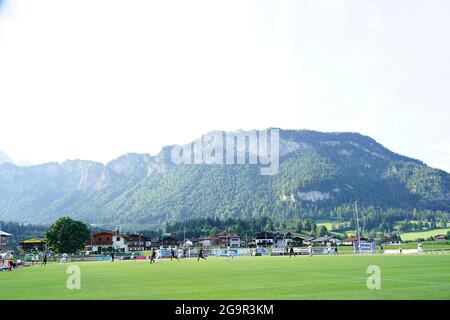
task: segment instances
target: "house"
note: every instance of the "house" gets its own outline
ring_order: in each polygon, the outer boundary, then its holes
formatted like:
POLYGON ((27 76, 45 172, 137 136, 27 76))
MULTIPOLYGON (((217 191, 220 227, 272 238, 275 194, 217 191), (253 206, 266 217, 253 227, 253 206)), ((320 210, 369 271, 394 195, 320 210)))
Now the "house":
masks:
POLYGON ((180 242, 179 240, 171 236, 162 236, 159 238, 155 238, 151 240, 153 246, 157 247, 170 246, 170 247, 175 246, 179 246, 180 242))
POLYGON ((121 234, 117 232, 107 231, 102 231, 100 232, 96 232, 91 234, 91 239, 87 242, 86 247, 86 251, 97 253, 116 251, 123 252, 129 252, 127 243, 128 241, 128 236, 121 234))
POLYGON ((284 248, 292 242, 293 242, 292 236, 291 232, 277 232, 274 236, 274 241, 273 246, 279 248, 284 248))
POLYGON ((10 234, 0 230, 0 251, 5 250, 6 250, 7 240, 8 237, 13 236, 10 234))
POLYGON ((402 242, 400 237, 399 235, 394 233, 395 234, 391 234, 386 237, 383 242, 388 245, 401 245, 402 242))
POLYGON ((19 244, 23 252, 33 252, 37 251, 42 252, 47 250, 45 249, 47 249, 45 240, 37 238, 30 238, 32 239, 27 239, 20 242, 19 244))
MULTIPOLYGON (((325 237, 319 237, 312 240, 311 241, 312 244, 326 245, 329 241, 332 244, 340 244, 340 240, 331 236, 327 236, 325 237)), ((362 237, 361 239, 363 239, 362 237)))
POLYGON ((186 239, 181 243, 181 247, 186 248, 192 247, 194 243, 194 242, 188 239, 186 239))
POLYGON ((306 237, 308 238, 304 238, 303 243, 303 244, 308 245, 309 245, 313 242, 312 241, 316 239, 315 237, 306 237))
POLYGON ((205 236, 203 237, 199 237, 198 239, 198 243, 206 247, 220 246, 220 241, 218 237, 212 236, 205 236))
POLYGON ((237 233, 224 231, 226 232, 219 232, 217 236, 220 248, 221 247, 226 247, 237 248, 241 247, 241 239, 239 235, 237 233))
POLYGON ((257 232, 254 236, 254 242, 256 247, 264 247, 273 246, 274 240, 274 239, 276 235, 274 232, 269 232, 264 231, 260 232, 257 232))
POLYGON ((152 244, 151 239, 140 234, 132 234, 130 235, 129 235, 127 244, 128 246, 128 250, 133 252, 134 251, 139 251, 150 250, 152 246, 152 244))
MULTIPOLYGON (((347 238, 346 238, 342 240, 341 239, 341 244, 344 245, 354 245, 354 242, 357 241, 358 241, 358 237, 349 237, 347 238)), ((362 237, 360 237, 360 240, 362 241, 366 241, 369 239, 362 237)))
POLYGON ((292 241, 295 244, 293 245, 302 246, 304 244, 305 238, 304 238, 300 236, 293 236, 292 241))

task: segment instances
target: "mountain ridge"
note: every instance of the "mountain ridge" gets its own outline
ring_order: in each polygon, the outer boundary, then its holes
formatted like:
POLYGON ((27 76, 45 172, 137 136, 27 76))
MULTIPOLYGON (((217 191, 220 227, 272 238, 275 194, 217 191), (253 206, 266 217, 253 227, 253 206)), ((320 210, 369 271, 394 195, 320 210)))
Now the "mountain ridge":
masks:
MULTIPOLYGON (((450 176, 447 172, 427 166, 422 161, 401 155, 391 151, 370 137, 358 133, 344 132, 327 133, 310 130, 280 130, 280 165, 278 174, 271 176, 260 176, 259 171, 260 165, 176 165, 169 160, 174 146, 165 146, 157 155, 130 153, 121 156, 105 164, 87 160, 67 160, 61 163, 54 162, 26 167, 19 167, 9 163, 0 165, 0 220, 47 223, 64 214, 82 219, 90 223, 105 224, 160 225, 168 221, 206 216, 221 217, 248 217, 265 215, 290 219, 304 215, 324 214, 357 200, 363 205, 408 210, 419 208, 434 210, 450 210, 450 176)), ((240 131, 246 133, 254 131, 240 131)))

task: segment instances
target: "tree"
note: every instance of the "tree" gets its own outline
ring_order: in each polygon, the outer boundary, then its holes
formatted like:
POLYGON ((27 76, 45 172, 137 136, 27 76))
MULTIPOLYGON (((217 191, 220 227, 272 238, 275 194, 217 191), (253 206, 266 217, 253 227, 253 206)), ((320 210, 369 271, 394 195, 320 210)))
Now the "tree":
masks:
POLYGON ((328 231, 326 227, 327 226, 321 225, 317 228, 317 235, 320 237, 326 236, 328 233, 328 231))
POLYGON ((296 233, 301 233, 303 229, 303 225, 301 221, 298 221, 297 225, 296 226, 296 233))
POLYGON ((83 249, 85 245, 86 241, 90 239, 90 232, 86 224, 80 221, 75 221, 68 217, 61 217, 45 232, 45 236, 48 246, 54 250, 58 253, 75 253, 83 249))
POLYGON ((316 234, 317 226, 315 222, 313 220, 311 223, 311 232, 314 236, 316 234))

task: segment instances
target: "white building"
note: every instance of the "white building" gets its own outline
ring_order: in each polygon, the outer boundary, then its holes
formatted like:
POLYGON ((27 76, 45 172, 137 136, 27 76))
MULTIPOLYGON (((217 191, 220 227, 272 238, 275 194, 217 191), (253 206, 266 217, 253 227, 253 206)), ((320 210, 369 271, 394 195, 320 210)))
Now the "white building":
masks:
POLYGON ((7 240, 8 237, 13 236, 10 234, 0 230, 0 251, 5 250, 6 250, 7 240))

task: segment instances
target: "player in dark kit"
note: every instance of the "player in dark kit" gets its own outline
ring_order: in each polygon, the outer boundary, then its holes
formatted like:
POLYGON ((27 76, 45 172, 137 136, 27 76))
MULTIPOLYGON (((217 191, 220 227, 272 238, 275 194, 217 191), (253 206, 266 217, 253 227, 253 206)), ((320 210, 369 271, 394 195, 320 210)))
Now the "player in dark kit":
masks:
POLYGON ((150 263, 155 263, 156 261, 155 262, 156 255, 156 251, 153 247, 150 259, 150 263))
POLYGON ((206 259, 203 255, 203 249, 201 245, 198 250, 198 258, 197 262, 198 260, 199 262, 200 258, 206 260, 206 259))
POLYGON ((44 252, 43 262, 41 266, 46 266, 47 264, 48 257, 46 252, 45 254, 44 252))
POLYGON ((293 255, 295 259, 295 256, 294 249, 291 245, 290 247, 289 252, 289 257, 290 259, 293 255))
POLYGON ((171 248, 171 260, 172 262, 174 258, 175 259, 178 261, 179 261, 178 257, 176 257, 175 252, 173 248, 171 248))
POLYGON ((111 256, 110 254, 111 258, 111 262, 114 262, 115 260, 115 252, 111 252, 111 256))

